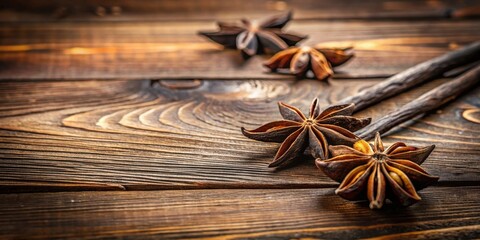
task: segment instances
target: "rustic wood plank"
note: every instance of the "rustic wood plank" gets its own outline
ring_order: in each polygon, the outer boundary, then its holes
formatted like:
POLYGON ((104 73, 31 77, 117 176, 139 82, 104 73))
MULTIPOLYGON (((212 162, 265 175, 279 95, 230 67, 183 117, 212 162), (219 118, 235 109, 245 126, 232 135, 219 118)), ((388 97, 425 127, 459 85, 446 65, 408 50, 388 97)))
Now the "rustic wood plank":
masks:
MULTIPOLYGON (((237 51, 232 50, 224 51, 219 46, 196 35, 198 30, 215 29, 213 22, 194 22, 190 22, 92 23, 45 23, 1 24, 0 29, 0 79, 113 79, 117 78, 152 79, 209 79, 295 79, 289 75, 270 74, 262 65, 268 56, 257 56, 245 62, 237 51)), ((413 22, 395 21, 366 22, 360 21, 347 21, 327 22, 311 21, 293 22, 288 28, 311 36, 304 44, 311 45, 321 42, 323 46, 340 46, 353 45, 357 51, 357 57, 345 65, 337 69, 337 78, 351 78, 386 77, 419 63, 442 54, 449 50, 480 39, 479 20, 467 21, 417 21, 413 22)))
MULTIPOLYGON (((305 111, 313 98, 318 96, 323 107, 373 84, 378 80, 344 80, 334 80, 329 84, 317 81, 156 81, 115 80, 109 81, 88 81, 0 82, 0 184, 3 191, 23 191, 113 189, 243 188, 325 187, 337 185, 316 169, 312 159, 307 158, 296 166, 281 172, 266 168, 276 152, 279 144, 257 142, 244 137, 239 130, 241 126, 251 128, 279 118, 276 102, 280 100, 298 106, 305 111)), ((398 127, 385 141, 389 144, 397 140, 420 146, 436 144, 437 148, 424 165, 427 171, 441 177, 440 184, 468 185, 480 182, 480 169, 477 163, 480 143, 478 125, 479 115, 470 113, 464 119, 462 112, 479 110, 480 89, 477 88, 442 110, 398 127)), ((359 116, 371 116, 375 119, 411 100, 448 79, 443 79, 427 84, 361 112, 359 116)))
MULTIPOLYGON (((97 1, 93 0, 55 1, 21 0, 23 1, 9 1, 1 3, 0 17, 1 21, 50 21, 54 20, 71 21, 111 21, 178 20, 182 21, 186 19, 205 20, 213 20, 217 18, 236 19, 246 16, 260 17, 267 13, 273 13, 290 9, 296 12, 296 19, 403 19, 465 17, 455 13, 480 5, 480 0, 449 0, 427 1, 404 0, 400 2, 391 0, 387 1, 370 0, 361 2, 353 0, 341 1, 326 1, 304 0, 279 1, 257 0, 246 2, 239 0, 222 1, 218 0, 197 1, 193 0, 184 0, 180 2, 174 0, 158 1, 138 0, 134 1, 124 0, 105 0, 97 1)), ((472 15, 478 17, 478 12, 472 15)))
POLYGON ((187 238, 200 237, 212 239, 279 238, 305 238, 340 239, 383 237, 387 239, 423 238, 432 239, 446 238, 461 239, 479 238, 480 234, 480 186, 459 188, 447 187, 432 187, 421 191, 422 201, 408 208, 395 208, 389 205, 380 211, 371 211, 365 203, 349 202, 340 198, 333 193, 333 189, 300 189, 278 190, 255 189, 243 190, 215 190, 104 192, 14 194, 0 194, 0 238, 38 239, 95 238, 187 238))

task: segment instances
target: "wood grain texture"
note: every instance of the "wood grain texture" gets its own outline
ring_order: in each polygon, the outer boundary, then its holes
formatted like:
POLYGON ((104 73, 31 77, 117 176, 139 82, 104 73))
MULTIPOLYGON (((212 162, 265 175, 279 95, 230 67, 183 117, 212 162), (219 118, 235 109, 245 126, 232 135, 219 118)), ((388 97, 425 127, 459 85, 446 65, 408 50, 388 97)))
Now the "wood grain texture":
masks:
MULTIPOLYGON (((143 79, 294 79, 294 76, 269 73, 262 65, 269 56, 257 56, 245 62, 238 51, 232 50, 225 51, 219 46, 197 35, 197 31, 217 28, 212 22, 185 21, 187 22, 89 23, 79 22, 0 24, 0 79, 114 79, 118 78, 143 79)), ((310 35, 304 45, 314 45, 320 42, 323 47, 338 47, 353 45, 356 50, 356 58, 337 69, 336 78, 354 78, 387 77, 417 64, 474 41, 480 40, 479 20, 466 21, 382 21, 378 22, 350 21, 323 22, 315 21, 292 22, 287 29, 310 35)))
MULTIPOLYGON (((374 80, 343 80, 327 83, 316 81, 194 81, 137 81, 133 80, 89 81, 0 82, 0 172, 0 186, 4 192, 17 191, 71 190, 88 189, 165 189, 206 188, 266 188, 321 187, 337 185, 315 169, 312 159, 306 158, 296 166, 286 170, 276 171, 266 168, 280 144, 257 142, 244 137, 240 131, 240 127, 253 128, 270 121, 280 119, 276 104, 280 100, 298 106, 305 112, 313 98, 318 96, 323 107, 378 82, 374 80), (45 188, 38 188, 39 182, 45 188)), ((480 182, 480 169, 477 164, 480 142, 477 123, 463 118, 460 112, 480 106, 479 97, 480 89, 475 89, 444 109, 441 114, 435 113, 401 126, 390 136, 385 138, 386 144, 399 140, 405 141, 410 145, 424 146, 433 143, 438 147, 424 165, 426 170, 441 177, 440 184, 469 185, 480 182)), ((357 114, 376 119, 417 97, 447 79, 429 83, 357 114)))
POLYGON ((385 237, 381 239, 425 238, 430 239, 468 239, 480 237, 480 186, 459 188, 449 187, 433 187, 420 191, 422 201, 408 208, 396 208, 389 205, 381 211, 371 211, 365 202, 348 202, 335 195, 333 189, 301 189, 279 190, 270 189, 161 191, 51 193, 21 194, 0 194, 0 238, 54 239, 79 238, 83 239, 96 238, 133 238, 137 239, 180 238, 238 239, 269 238, 279 239, 304 238, 341 239, 385 237))
POLYGON ((260 17, 267 13, 273 13, 290 9, 296 11, 296 19, 410 19, 427 18, 431 19, 452 18, 471 16, 478 16, 477 12, 469 12, 466 16, 465 11, 480 5, 480 0, 462 0, 416 1, 412 0, 396 1, 382 1, 368 0, 359 2, 354 0, 338 1, 292 0, 287 1, 255 0, 251 1, 231 0, 227 2, 220 0, 209 0, 205 1, 187 0, 180 1, 170 0, 157 1, 141 0, 132 1, 126 0, 103 0, 99 1, 91 0, 52 1, 38 0, 23 0, 21 1, 6 1, 1 4, 0 17, 1 21, 50 21, 54 20, 69 21, 135 21, 154 20, 158 21, 173 20, 182 21, 186 18, 198 20, 214 20, 219 17, 227 19, 237 19, 245 16, 260 17))
MULTIPOLYGON (((477 86, 447 106, 411 120, 393 129, 384 139, 386 145, 399 140, 418 147, 436 143, 436 149, 422 166, 431 174, 441 176, 438 184, 419 192, 423 200, 405 210, 388 205, 380 211, 370 211, 367 203, 348 202, 333 194, 336 183, 317 170, 311 158, 305 157, 291 168, 280 171, 267 168, 280 144, 252 141, 241 134, 240 127, 252 128, 280 118, 275 102, 284 101, 306 111, 313 97, 319 97, 322 108, 356 93, 414 65, 480 39, 479 0, 374 1, 258 0, 249 1, 195 0, 134 1, 126 0, 23 0, 0 2, 0 239, 164 239, 201 237, 211 239, 290 239, 307 238, 344 239, 348 238, 403 239, 419 238, 446 239, 480 238, 480 165, 480 90, 477 86), (260 65, 269 57, 260 55, 244 63, 238 51, 227 51, 197 35, 197 30, 215 30, 214 20, 232 21, 243 17, 258 18, 289 9, 294 9, 294 19, 285 30, 311 35, 304 45, 320 44, 325 47, 355 46, 357 57, 338 70, 330 84, 311 80, 293 81, 293 76, 272 74, 260 65)), ((376 120, 441 84, 450 81, 453 75, 451 71, 445 77, 420 86, 355 114, 376 120)))

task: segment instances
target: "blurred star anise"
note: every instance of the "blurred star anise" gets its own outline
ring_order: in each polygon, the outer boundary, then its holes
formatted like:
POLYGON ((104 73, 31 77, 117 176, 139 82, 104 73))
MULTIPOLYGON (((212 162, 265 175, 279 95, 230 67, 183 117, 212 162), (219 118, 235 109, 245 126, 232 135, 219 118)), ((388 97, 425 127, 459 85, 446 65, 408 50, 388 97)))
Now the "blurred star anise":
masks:
POLYGON ((291 20, 292 12, 287 12, 280 15, 275 16, 261 22, 254 21, 250 21, 246 19, 242 19, 240 24, 233 24, 221 22, 217 23, 220 29, 219 31, 213 32, 208 32, 202 31, 198 34, 205 36, 227 48, 235 48, 240 50, 245 58, 251 57, 256 54, 261 54, 269 51, 274 53, 294 45, 307 37, 283 32, 282 28, 291 20))
POLYGON ((272 71, 287 72, 295 75, 300 78, 304 78, 309 70, 311 70, 316 79, 321 80, 327 79, 333 75, 332 67, 338 66, 350 60, 354 55, 351 47, 341 49, 337 48, 328 49, 326 48, 317 48, 305 46, 303 47, 291 47, 277 53, 264 64, 267 67, 272 71))
POLYGON ((397 141, 385 150, 379 134, 377 132, 373 148, 368 142, 361 140, 355 143, 353 148, 345 146, 330 146, 330 153, 334 156, 328 160, 317 159, 316 164, 325 174, 334 180, 342 183, 335 193, 346 199, 351 200, 369 199, 371 209, 383 207, 385 199, 389 199, 394 203, 404 206, 408 206, 415 203, 421 199, 416 191, 424 188, 438 181, 438 177, 431 176, 419 166, 430 154, 434 150, 435 145, 422 148, 407 146, 403 143, 397 141))
POLYGON ((281 102, 278 102, 280 113, 285 120, 271 122, 253 130, 242 129, 243 134, 247 137, 256 140, 270 142, 283 142, 280 147, 273 161, 268 167, 285 166, 300 155, 309 147, 312 155, 316 158, 326 159, 328 156, 328 144, 340 144, 352 146, 359 139, 353 132, 358 130, 369 124, 371 120, 370 118, 356 118, 351 116, 354 108, 354 104, 332 106, 321 112, 318 102, 315 98, 311 105, 308 119, 299 109, 281 102))

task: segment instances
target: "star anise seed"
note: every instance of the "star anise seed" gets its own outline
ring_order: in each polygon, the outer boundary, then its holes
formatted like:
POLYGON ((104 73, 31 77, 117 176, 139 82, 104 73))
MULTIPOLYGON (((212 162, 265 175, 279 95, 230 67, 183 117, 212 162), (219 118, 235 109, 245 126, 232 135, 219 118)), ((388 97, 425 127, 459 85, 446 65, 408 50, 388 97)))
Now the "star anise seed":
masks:
POLYGON ((340 144, 352 146, 359 139, 353 132, 358 130, 369 124, 371 120, 370 118, 356 118, 351 116, 354 108, 354 104, 340 105, 332 106, 321 112, 318 102, 318 99, 314 99, 310 107, 309 117, 306 117, 298 108, 279 102, 279 110, 284 120, 277 121, 268 123, 254 130, 247 130, 242 127, 242 133, 247 137, 256 140, 270 142, 282 142, 282 143, 273 161, 268 167, 286 166, 305 151, 309 146, 312 157, 326 159, 328 156, 328 145, 333 144, 340 144))
POLYGON ((379 133, 377 132, 373 148, 368 142, 361 140, 355 143, 353 148, 346 146, 330 146, 330 153, 334 156, 328 160, 317 159, 316 164, 325 174, 334 180, 341 183, 335 193, 348 200, 359 200, 367 198, 370 203, 370 208, 382 208, 385 199, 389 199, 393 202, 403 206, 408 206, 422 199, 416 192, 438 181, 438 177, 432 176, 419 166, 428 157, 435 147, 435 145, 422 148, 413 147, 397 141, 385 150, 379 133))
POLYGON ((305 76, 310 69, 318 80, 323 80, 327 79, 333 75, 332 65, 334 68, 344 63, 351 59, 354 55, 351 47, 342 49, 332 48, 333 49, 320 48, 316 48, 304 46, 305 47, 291 47, 277 53, 264 64, 267 67, 272 71, 276 71, 285 72, 286 70, 290 73, 295 75, 300 78, 305 76))
POLYGON ((291 20, 292 12, 288 12, 272 17, 262 22, 252 21, 243 18, 240 24, 233 24, 221 22, 217 23, 220 29, 219 31, 211 32, 200 31, 199 34, 204 36, 222 45, 227 48, 235 48, 241 50, 243 56, 246 58, 250 57, 256 54, 261 54, 269 51, 274 53, 294 45, 306 38, 308 36, 302 36, 283 32, 282 28, 291 20))

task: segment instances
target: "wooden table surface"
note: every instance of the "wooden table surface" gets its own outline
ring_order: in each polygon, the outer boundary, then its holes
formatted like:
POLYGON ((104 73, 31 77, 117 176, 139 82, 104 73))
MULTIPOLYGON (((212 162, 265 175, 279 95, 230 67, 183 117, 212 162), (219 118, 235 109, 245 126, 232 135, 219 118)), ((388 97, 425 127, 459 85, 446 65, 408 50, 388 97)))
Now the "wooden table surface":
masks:
MULTIPOLYGON (((275 103, 282 101, 298 106, 305 111, 314 96, 325 106, 382 81, 386 78, 416 64, 480 39, 479 1, 430 0, 426 1, 316 1, 312 0, 268 1, 215 0, 121 1, 40 1, 26 0, 0 4, 0 239, 73 238, 188 238, 197 237, 225 239, 248 238, 322 238, 333 239, 382 237, 387 239, 432 238, 479 238, 480 231, 480 88, 475 88, 441 108, 399 126, 383 138, 387 145, 395 141, 421 146, 436 144, 436 149, 423 165, 429 173, 440 177, 439 183, 419 192, 423 200, 408 208, 398 208, 388 205, 382 210, 371 211, 366 202, 349 202, 335 195, 334 190, 338 185, 318 170, 310 157, 290 168, 280 171, 267 168, 279 144, 252 141, 241 134, 240 127, 252 128, 280 117, 275 103), (286 29, 310 35, 304 44, 321 43, 326 46, 354 45, 357 57, 339 69, 330 83, 308 80, 297 81, 293 76, 268 73, 261 65, 269 56, 257 56, 244 62, 236 50, 223 51, 221 47, 197 35, 197 31, 215 29, 214 20, 233 20, 244 17, 259 18, 294 8, 294 19, 286 29)), ((447 76, 415 88, 356 114, 377 119, 452 78, 447 76)))

